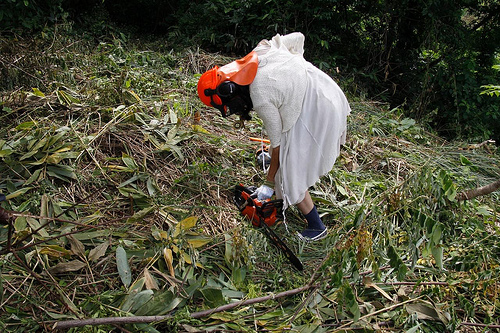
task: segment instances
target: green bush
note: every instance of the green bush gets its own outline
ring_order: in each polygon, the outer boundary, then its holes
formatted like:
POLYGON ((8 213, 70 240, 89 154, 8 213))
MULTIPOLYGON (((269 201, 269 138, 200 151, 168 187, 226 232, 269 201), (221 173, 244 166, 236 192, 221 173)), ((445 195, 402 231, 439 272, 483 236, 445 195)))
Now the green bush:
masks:
POLYGON ((330 74, 352 77, 355 83, 350 92, 359 92, 359 87, 370 96, 407 110, 408 115, 429 122, 443 135, 449 137, 467 137, 477 139, 499 136, 498 123, 500 101, 480 95, 481 86, 495 81, 495 73, 491 68, 495 63, 500 43, 500 4, 496 1, 444 0, 422 1, 364 1, 330 0, 321 1, 235 0, 199 1, 180 1, 175 16, 176 25, 169 28, 171 40, 178 46, 200 45, 206 50, 244 55, 263 38, 269 38, 278 33, 284 34, 294 31, 302 31, 306 36, 306 58, 325 70, 336 69, 330 74))
POLYGON ((44 25, 50 22, 55 22, 62 19, 66 16, 62 6, 64 0, 43 0, 39 1, 33 0, 4 0, 0 6, 0 30, 39 30, 44 27, 44 25))

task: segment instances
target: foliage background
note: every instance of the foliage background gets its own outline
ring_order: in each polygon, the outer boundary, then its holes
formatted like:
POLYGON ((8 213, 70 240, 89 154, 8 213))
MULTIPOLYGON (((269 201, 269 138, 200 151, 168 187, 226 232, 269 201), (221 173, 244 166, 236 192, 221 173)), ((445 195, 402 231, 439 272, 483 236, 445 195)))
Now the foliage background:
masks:
MULTIPOLYGON (((88 327, 73 331, 123 330, 136 331, 286 330, 312 332, 351 330, 429 332, 499 329, 499 257, 498 192, 460 203, 456 193, 500 179, 498 149, 487 142, 446 141, 427 127, 434 114, 423 107, 420 122, 407 115, 418 111, 398 102, 391 106, 392 94, 379 94, 393 72, 391 65, 407 70, 399 61, 426 56, 412 68, 431 68, 429 79, 451 80, 447 60, 476 59, 483 55, 465 47, 456 54, 442 42, 420 49, 388 50, 403 40, 406 19, 426 6, 411 2, 397 12, 398 4, 362 2, 267 2, 264 13, 260 2, 126 2, 121 4, 108 2, 42 2, 10 0, 2 3, 3 15, 12 8, 10 21, 2 19, 0 79, 0 191, 8 196, 0 207, 16 212, 12 219, 3 218, 0 233, 0 324, 3 331, 22 332, 49 330, 55 322, 78 318, 154 315, 170 315, 165 321, 148 324, 88 327), (313 245, 299 242, 293 234, 303 226, 301 216, 292 208, 287 214, 288 230, 283 223, 275 227, 306 265, 306 271, 297 273, 261 232, 239 217, 231 200, 231 189, 236 183, 259 184, 264 176, 255 163, 255 145, 247 137, 260 135, 262 125, 257 117, 240 131, 198 102, 195 89, 198 75, 215 64, 225 64, 261 38, 297 27, 308 32, 308 57, 335 77, 347 93, 354 112, 349 120, 349 139, 335 168, 312 189, 314 199, 331 231, 326 239, 313 245), (305 292, 195 319, 191 314, 227 303, 284 292, 308 285, 305 292), (384 17, 361 15, 365 11, 376 14, 388 10, 384 17), (339 52, 356 44, 356 52, 339 52), (112 22, 134 23, 133 29, 112 22), (227 47, 223 55, 201 50, 221 52, 220 45, 227 47), (145 15, 128 17, 143 10, 145 15), (375 100, 365 98, 379 92, 375 100), (373 50, 367 46, 378 40, 373 50), (381 34, 394 40, 379 39, 381 34)), ((454 124, 473 138, 489 138, 490 130, 478 122, 467 129, 461 117, 454 124)), ((474 80, 481 77, 471 64, 470 94, 484 103, 474 80)), ((418 43, 432 23, 407 32, 418 43)), ((451 27, 457 14, 440 16, 432 11, 437 24, 447 18, 451 27)), ((474 16, 489 24, 497 12, 474 16)), ((415 73, 416 86, 405 86, 408 91, 419 91, 419 71, 415 73)), ((442 1, 427 9, 444 10, 442 1)), ((482 2, 491 9, 498 3, 482 2)))
POLYGON ((104 8, 114 22, 133 27, 143 33, 168 36, 169 47, 175 49, 197 45, 208 51, 229 53, 241 57, 262 39, 270 38, 277 33, 285 34, 294 31, 301 31, 307 36, 306 57, 322 68, 331 72, 339 71, 351 90, 366 93, 370 98, 390 103, 392 107, 402 108, 407 115, 427 123, 444 136, 480 139, 499 139, 499 100, 480 94, 481 86, 498 83, 498 73, 491 67, 497 64, 500 41, 500 4, 498 0, 478 1, 465 0, 459 1, 444 0, 422 1, 347 1, 343 0, 305 1, 250 0, 184 1, 138 0, 134 1, 28 0, 7 0, 0 6, 0 22, 5 29, 24 28, 38 30, 51 23, 70 17, 80 22, 86 20, 98 8, 104 8))

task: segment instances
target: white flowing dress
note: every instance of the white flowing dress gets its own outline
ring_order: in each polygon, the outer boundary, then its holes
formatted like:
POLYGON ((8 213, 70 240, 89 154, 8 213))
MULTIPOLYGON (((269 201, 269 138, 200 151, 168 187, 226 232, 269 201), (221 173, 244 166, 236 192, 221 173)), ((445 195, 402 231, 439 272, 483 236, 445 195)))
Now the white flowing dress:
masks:
POLYGON ((347 117, 350 113, 350 106, 343 92, 333 79, 303 58, 304 37, 300 32, 283 36, 277 35, 270 41, 264 40, 254 49, 259 54, 259 67, 255 78, 250 87, 250 92, 255 111, 262 119, 273 148, 280 146, 280 166, 275 177, 275 186, 276 196, 283 199, 285 208, 298 203, 304 199, 306 191, 324 175, 330 171, 340 153, 340 146, 346 142, 347 117))

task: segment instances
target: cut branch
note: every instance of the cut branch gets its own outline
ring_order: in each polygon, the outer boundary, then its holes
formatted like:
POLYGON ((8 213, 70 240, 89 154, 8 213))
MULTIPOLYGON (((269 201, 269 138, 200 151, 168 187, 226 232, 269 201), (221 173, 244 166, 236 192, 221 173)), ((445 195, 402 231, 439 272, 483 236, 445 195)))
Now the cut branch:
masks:
MULTIPOLYGON (((95 318, 91 319, 73 320, 64 321, 55 323, 53 328, 54 330, 58 329, 60 330, 89 325, 129 324, 138 323, 149 323, 162 321, 171 318, 171 315, 164 315, 162 316, 143 316, 121 317, 95 318)), ((311 288, 316 288, 318 285, 307 285, 302 287, 286 291, 276 294, 250 299, 228 304, 215 308, 193 313, 191 314, 191 318, 200 318, 208 316, 212 314, 232 309, 233 308, 267 301, 297 294, 305 291, 311 288)))
POLYGON ((471 199, 479 196, 483 196, 491 193, 499 189, 500 187, 500 179, 498 180, 485 186, 474 189, 473 189, 459 193, 456 197, 458 201, 470 200, 471 199))

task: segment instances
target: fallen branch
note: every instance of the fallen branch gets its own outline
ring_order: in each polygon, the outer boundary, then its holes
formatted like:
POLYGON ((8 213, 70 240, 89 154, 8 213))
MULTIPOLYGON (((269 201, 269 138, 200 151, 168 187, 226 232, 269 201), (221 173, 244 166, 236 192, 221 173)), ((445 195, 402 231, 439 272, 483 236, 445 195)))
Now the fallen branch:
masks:
MULTIPOLYGON (((142 316, 120 317, 96 318, 91 319, 73 320, 64 321, 55 323, 53 327, 54 330, 60 329, 59 330, 90 325, 96 326, 96 325, 119 324, 148 323, 157 322, 172 318, 171 314, 161 316, 142 316)), ((307 285, 302 287, 286 291, 276 294, 250 299, 228 304, 215 308, 193 313, 189 316, 192 318, 200 318, 208 316, 212 314, 232 309, 233 308, 272 300, 297 294, 305 291, 311 288, 316 288, 316 285, 307 285)))
POLYGON ((495 144, 495 140, 487 140, 477 144, 471 144, 465 149, 470 150, 477 149, 485 145, 490 144, 495 144))
POLYGON ((459 201, 469 200, 476 197, 486 195, 491 193, 499 189, 500 187, 500 179, 498 180, 485 186, 474 189, 473 189, 459 193, 456 198, 459 201))
POLYGON ((477 327, 493 329, 500 329, 500 325, 492 324, 470 323, 472 322, 463 322, 459 325, 466 326, 477 327))

